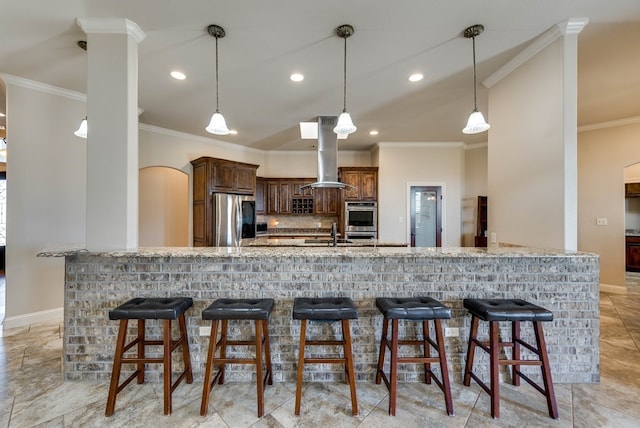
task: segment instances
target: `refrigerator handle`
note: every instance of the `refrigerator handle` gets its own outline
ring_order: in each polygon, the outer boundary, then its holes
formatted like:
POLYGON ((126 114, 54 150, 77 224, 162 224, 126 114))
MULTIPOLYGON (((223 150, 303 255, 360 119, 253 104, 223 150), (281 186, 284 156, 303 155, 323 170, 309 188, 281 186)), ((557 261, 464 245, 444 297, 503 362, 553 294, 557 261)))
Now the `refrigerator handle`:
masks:
POLYGON ((235 246, 239 247, 241 245, 242 235, 243 224, 242 207, 242 202, 239 197, 237 200, 235 216, 236 218, 236 241, 235 246))

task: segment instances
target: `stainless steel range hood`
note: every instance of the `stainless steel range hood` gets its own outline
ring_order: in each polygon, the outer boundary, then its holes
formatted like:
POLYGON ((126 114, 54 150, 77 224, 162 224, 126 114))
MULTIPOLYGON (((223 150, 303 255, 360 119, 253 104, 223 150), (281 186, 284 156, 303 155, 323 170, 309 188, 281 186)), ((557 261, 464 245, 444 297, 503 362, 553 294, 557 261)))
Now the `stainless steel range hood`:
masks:
POLYGON ((342 183, 338 181, 337 155, 337 135, 332 131, 337 123, 337 116, 318 116, 318 148, 317 153, 318 159, 317 182, 302 186, 302 188, 325 188, 354 189, 353 186, 342 183))

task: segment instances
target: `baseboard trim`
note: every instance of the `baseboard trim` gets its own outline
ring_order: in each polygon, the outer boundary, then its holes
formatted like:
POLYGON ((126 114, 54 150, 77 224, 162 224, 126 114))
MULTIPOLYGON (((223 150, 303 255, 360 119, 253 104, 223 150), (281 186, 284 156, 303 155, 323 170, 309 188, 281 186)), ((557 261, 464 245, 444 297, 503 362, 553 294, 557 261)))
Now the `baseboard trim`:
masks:
POLYGON ((618 294, 626 294, 627 290, 626 286, 613 285, 609 284, 602 284, 601 282, 600 287, 600 292, 604 292, 618 294))
POLYGON ((36 323, 54 321, 58 321, 62 322, 64 318, 64 311, 62 307, 58 308, 36 312, 10 317, 5 317, 2 327, 4 329, 8 329, 20 327, 36 323))

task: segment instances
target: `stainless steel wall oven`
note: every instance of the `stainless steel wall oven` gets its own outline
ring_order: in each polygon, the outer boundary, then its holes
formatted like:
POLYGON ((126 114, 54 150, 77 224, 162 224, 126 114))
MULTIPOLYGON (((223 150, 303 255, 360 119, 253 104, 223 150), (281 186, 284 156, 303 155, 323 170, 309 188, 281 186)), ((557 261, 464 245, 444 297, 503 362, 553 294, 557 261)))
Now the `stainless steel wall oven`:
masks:
POLYGON ((363 201, 355 202, 345 201, 344 223, 345 237, 348 239, 377 239, 377 202, 371 201, 363 201))

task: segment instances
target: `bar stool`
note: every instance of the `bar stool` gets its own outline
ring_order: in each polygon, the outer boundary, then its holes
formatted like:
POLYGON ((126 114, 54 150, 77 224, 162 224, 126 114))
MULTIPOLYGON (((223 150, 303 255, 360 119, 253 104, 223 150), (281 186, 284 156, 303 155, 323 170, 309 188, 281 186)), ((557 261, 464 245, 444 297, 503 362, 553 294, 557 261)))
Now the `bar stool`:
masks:
POLYGON ((471 377, 491 396, 491 416, 499 419, 499 365, 512 365, 512 385, 519 386, 521 377, 546 397, 550 417, 557 419, 558 413, 552 380, 548 356, 541 322, 548 322, 553 320, 553 314, 546 309, 521 299, 464 299, 463 305, 471 313, 472 317, 464 379, 464 386, 470 386, 471 377), (476 345, 490 354, 490 387, 481 381, 473 371, 473 362, 476 345), (533 365, 541 367, 542 376, 544 387, 534 382, 519 370, 521 365, 533 365), (520 339, 520 322, 532 322, 536 340, 536 347, 520 339), (511 321, 511 342, 500 341, 499 334, 499 321, 511 321), (482 342, 477 339, 478 324, 480 320, 489 321, 489 342, 482 342), (520 344, 538 356, 538 360, 521 359, 520 344), (512 348, 512 360, 503 360, 499 359, 500 348, 512 348))
POLYGON ((257 400, 257 412, 259 417, 264 416, 264 390, 265 384, 273 385, 272 374, 268 322, 274 303, 274 299, 218 299, 202 312, 202 320, 212 320, 212 325, 205 371, 200 414, 206 416, 208 409, 210 392, 216 383, 224 384, 225 364, 254 364, 256 368, 257 400), (228 340, 228 320, 255 320, 255 340, 228 340), (255 346, 255 358, 231 358, 226 356, 227 346, 255 346), (219 371, 212 380, 212 373, 214 365, 219 365, 219 371), (218 325, 221 325, 220 340, 216 342, 218 325), (263 377, 263 354, 266 371, 263 377), (220 348, 220 354, 219 358, 214 357, 220 348))
POLYGON ((397 391, 398 363, 411 363, 424 364, 425 376, 425 383, 430 384, 432 378, 444 393, 447 415, 454 416, 453 407, 441 320, 452 318, 450 309, 435 299, 428 297, 411 297, 409 298, 376 298, 376 306, 384 316, 376 378, 376 384, 380 384, 383 379, 389 391, 389 414, 395 417, 397 391), (399 320, 414 321, 422 321, 423 331, 423 340, 398 340, 399 320), (399 357, 399 349, 400 345, 409 346, 423 346, 423 357, 399 357), (386 347, 390 352, 390 373, 388 378, 383 369, 386 347), (436 377, 431 369, 431 363, 440 363, 441 381, 436 377), (436 336, 436 342, 429 336, 429 320, 434 320, 434 328, 436 336), (391 339, 387 337, 388 332, 389 320, 391 320, 391 339), (437 355, 432 358, 430 345, 435 348, 437 355))
POLYGON ((105 415, 110 417, 114 412, 117 394, 123 389, 136 377, 138 384, 144 384, 144 377, 145 363, 158 363, 163 364, 164 407, 164 415, 172 414, 172 393, 181 381, 186 378, 186 383, 191 384, 193 379, 185 317, 184 312, 194 304, 192 298, 184 297, 176 298, 135 298, 109 311, 109 320, 120 320, 115 354, 105 415), (163 340, 145 340, 145 323, 147 319, 163 320, 163 340), (172 383, 172 353, 178 346, 182 346, 182 353, 184 364, 184 369, 174 383, 172 383), (119 381, 122 364, 137 364, 135 372, 119 385, 119 381), (126 345, 127 328, 129 320, 137 320, 137 337, 126 345), (145 357, 145 347, 162 345, 162 358, 145 357), (179 324, 180 336, 178 340, 173 340, 171 332, 171 321, 177 319, 179 324), (124 357, 125 353, 137 344, 137 357, 124 357))
POLYGON ((352 349, 349 319, 358 319, 358 312, 352 300, 346 297, 339 297, 335 298, 294 298, 293 319, 301 320, 300 342, 297 372, 295 415, 299 415, 301 403, 303 371, 305 363, 317 364, 321 363, 344 364, 347 384, 349 384, 352 404, 352 414, 357 416, 358 410, 352 349), (341 321, 342 331, 342 340, 306 340, 307 320, 314 321, 334 322, 341 321), (343 358, 328 357, 322 358, 305 358, 305 346, 325 346, 327 345, 341 345, 343 349, 343 358))

